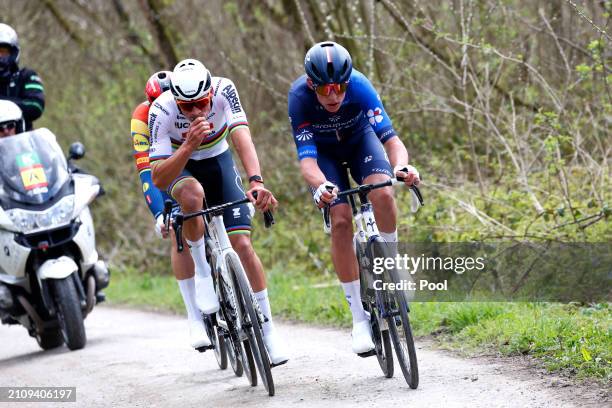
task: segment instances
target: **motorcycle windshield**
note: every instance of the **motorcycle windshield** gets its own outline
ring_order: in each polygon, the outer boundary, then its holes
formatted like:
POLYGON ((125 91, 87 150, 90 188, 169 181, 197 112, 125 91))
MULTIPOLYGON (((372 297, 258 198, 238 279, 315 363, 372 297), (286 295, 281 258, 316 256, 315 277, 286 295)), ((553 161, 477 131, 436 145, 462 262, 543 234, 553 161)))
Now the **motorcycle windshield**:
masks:
POLYGON ((0 138, 0 200, 7 199, 27 204, 41 204, 51 199, 69 179, 66 160, 61 149, 56 140, 55 135, 46 128, 42 128, 16 135, 0 138))

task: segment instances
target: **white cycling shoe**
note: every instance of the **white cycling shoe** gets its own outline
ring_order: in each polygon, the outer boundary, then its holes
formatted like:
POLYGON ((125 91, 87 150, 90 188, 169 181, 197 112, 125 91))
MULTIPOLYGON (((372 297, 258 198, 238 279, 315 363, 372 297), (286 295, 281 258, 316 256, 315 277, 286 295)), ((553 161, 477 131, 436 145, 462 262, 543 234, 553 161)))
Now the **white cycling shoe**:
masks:
POLYGON ((190 343, 193 348, 207 347, 211 345, 211 342, 207 334, 202 321, 200 320, 189 320, 189 333, 190 343))
POLYGON ((285 363, 288 361, 289 357, 287 350, 284 343, 280 338, 276 330, 271 330, 268 334, 263 336, 264 343, 269 355, 270 361, 272 365, 280 365, 285 363))
POLYGON ((352 335, 352 348, 353 352, 358 354, 367 352, 375 348, 372 338, 372 333, 369 319, 353 324, 352 335))
POLYGON ((212 314, 218 311, 220 306, 214 287, 212 276, 209 276, 205 278, 201 277, 196 274, 195 277, 196 304, 202 313, 207 314, 212 314))

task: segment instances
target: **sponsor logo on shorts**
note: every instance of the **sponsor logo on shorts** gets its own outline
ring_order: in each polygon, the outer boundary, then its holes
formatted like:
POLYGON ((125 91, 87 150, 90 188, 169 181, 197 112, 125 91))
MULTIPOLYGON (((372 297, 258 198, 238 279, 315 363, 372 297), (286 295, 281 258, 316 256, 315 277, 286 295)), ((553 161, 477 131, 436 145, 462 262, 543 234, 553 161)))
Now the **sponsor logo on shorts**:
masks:
POLYGON ((233 211, 233 218, 236 219, 240 218, 241 214, 240 216, 240 210, 242 209, 238 208, 234 208, 232 209, 233 211))
POLYGON ((143 188, 143 192, 147 192, 150 188, 150 184, 148 182, 144 182, 142 188, 143 188))
POLYGON ((370 171, 373 173, 378 173, 385 174, 390 176, 391 174, 391 173, 388 169, 378 168, 374 168, 370 171))
POLYGON ((369 155, 364 158, 364 163, 367 163, 371 161, 372 159, 372 155, 369 155))

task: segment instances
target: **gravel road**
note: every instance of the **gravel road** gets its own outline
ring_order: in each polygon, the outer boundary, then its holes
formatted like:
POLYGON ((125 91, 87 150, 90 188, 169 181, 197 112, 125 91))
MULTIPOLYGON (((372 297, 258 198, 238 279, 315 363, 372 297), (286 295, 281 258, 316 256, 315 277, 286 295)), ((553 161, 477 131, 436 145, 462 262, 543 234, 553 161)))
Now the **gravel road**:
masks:
MULTIPOLYGON (((387 379, 383 377, 375 357, 362 359, 350 351, 350 331, 287 323, 276 323, 292 350, 292 358, 287 364, 273 369, 277 396, 269 397, 262 386, 250 387, 245 378, 236 378, 230 368, 224 371, 219 370, 213 352, 199 353, 188 347, 186 322, 182 317, 111 307, 98 307, 86 321, 88 343, 85 349, 73 353, 64 347, 47 352, 42 352, 21 326, 0 326, 0 386, 77 386, 77 403, 61 406, 104 407, 206 407, 229 406, 285 407, 290 406, 313 407, 375 407, 548 407, 601 406, 609 402, 601 391, 583 386, 577 387, 563 380, 535 373, 533 369, 506 359, 482 358, 465 359, 448 352, 434 349, 429 342, 417 343, 421 383, 417 390, 410 390, 397 367, 395 378, 387 379)), ((18 403, 18 407, 40 407, 41 404, 18 403)))

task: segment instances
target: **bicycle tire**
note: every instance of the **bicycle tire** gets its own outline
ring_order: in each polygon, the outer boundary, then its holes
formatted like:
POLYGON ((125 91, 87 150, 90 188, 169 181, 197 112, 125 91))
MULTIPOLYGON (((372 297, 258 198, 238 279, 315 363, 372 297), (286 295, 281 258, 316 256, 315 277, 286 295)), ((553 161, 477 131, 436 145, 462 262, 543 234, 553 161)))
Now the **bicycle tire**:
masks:
POLYGON ((379 317, 381 313, 376 302, 376 297, 372 297, 372 291, 368 290, 368 284, 369 280, 366 274, 369 273, 367 266, 361 262, 366 255, 360 247, 356 245, 356 254, 360 273, 361 293, 362 302, 364 309, 370 316, 370 321, 377 360, 383 373, 386 378, 392 378, 394 374, 393 352, 391 347, 391 343, 388 330, 381 330, 379 323, 379 317))
POLYGON ((257 313, 254 306, 252 292, 249 284, 246 278, 246 274, 236 254, 228 254, 226 260, 233 277, 235 278, 240 292, 240 299, 245 311, 243 326, 248 338, 256 365, 265 388, 269 396, 273 396, 275 393, 274 383, 271 371, 271 366, 263 340, 263 334, 257 313))
POLYGON ((236 286, 234 283, 228 283, 221 277, 219 281, 223 283, 220 286, 221 290, 220 309, 228 327, 227 339, 232 349, 236 365, 232 364, 232 368, 237 377, 244 375, 251 386, 257 386, 257 378, 254 360, 248 342, 240 340, 240 336, 236 327, 235 322, 237 315, 237 310, 232 311, 232 307, 231 295, 228 291, 232 289, 228 285, 236 286))
MULTIPOLYGON (((409 309, 407 300, 404 292, 400 290, 386 290, 387 313, 388 311, 387 321, 390 335, 398 362, 402 371, 405 380, 411 389, 417 389, 419 381, 418 365, 415 346, 409 319, 408 314, 409 309), (394 317, 398 316, 399 320, 394 317)), ((396 284, 400 282, 399 276, 395 268, 390 268, 382 275, 384 280, 396 284)), ((373 242, 379 244, 383 252, 386 252, 385 248, 386 242, 377 236, 373 242)), ((383 253, 382 256, 388 257, 389 254, 383 253)), ((378 246, 374 245, 370 247, 375 248, 378 246)))
MULTIPOLYGON (((216 323, 216 316, 204 315, 204 325, 208 336, 214 348, 214 354, 220 369, 224 370, 228 367, 227 347, 223 335, 220 334, 218 325, 216 323)), ((215 288, 215 293, 219 294, 218 279, 217 272, 215 269, 215 257, 213 256, 212 249, 209 242, 207 242, 205 247, 206 255, 211 271, 211 275, 213 280, 213 284, 215 288)))
POLYGON ((241 359, 237 357, 237 354, 233 343, 230 339, 229 335, 225 339, 227 346, 228 344, 227 350, 228 360, 231 367, 234 373, 237 377, 241 377, 243 375, 244 371, 241 361, 241 359))
POLYGON ((204 323, 205 329, 214 348, 214 354, 220 369, 225 370, 228 365, 228 361, 226 345, 225 340, 221 334, 220 334, 218 326, 216 324, 216 319, 209 315, 204 315, 204 323))

